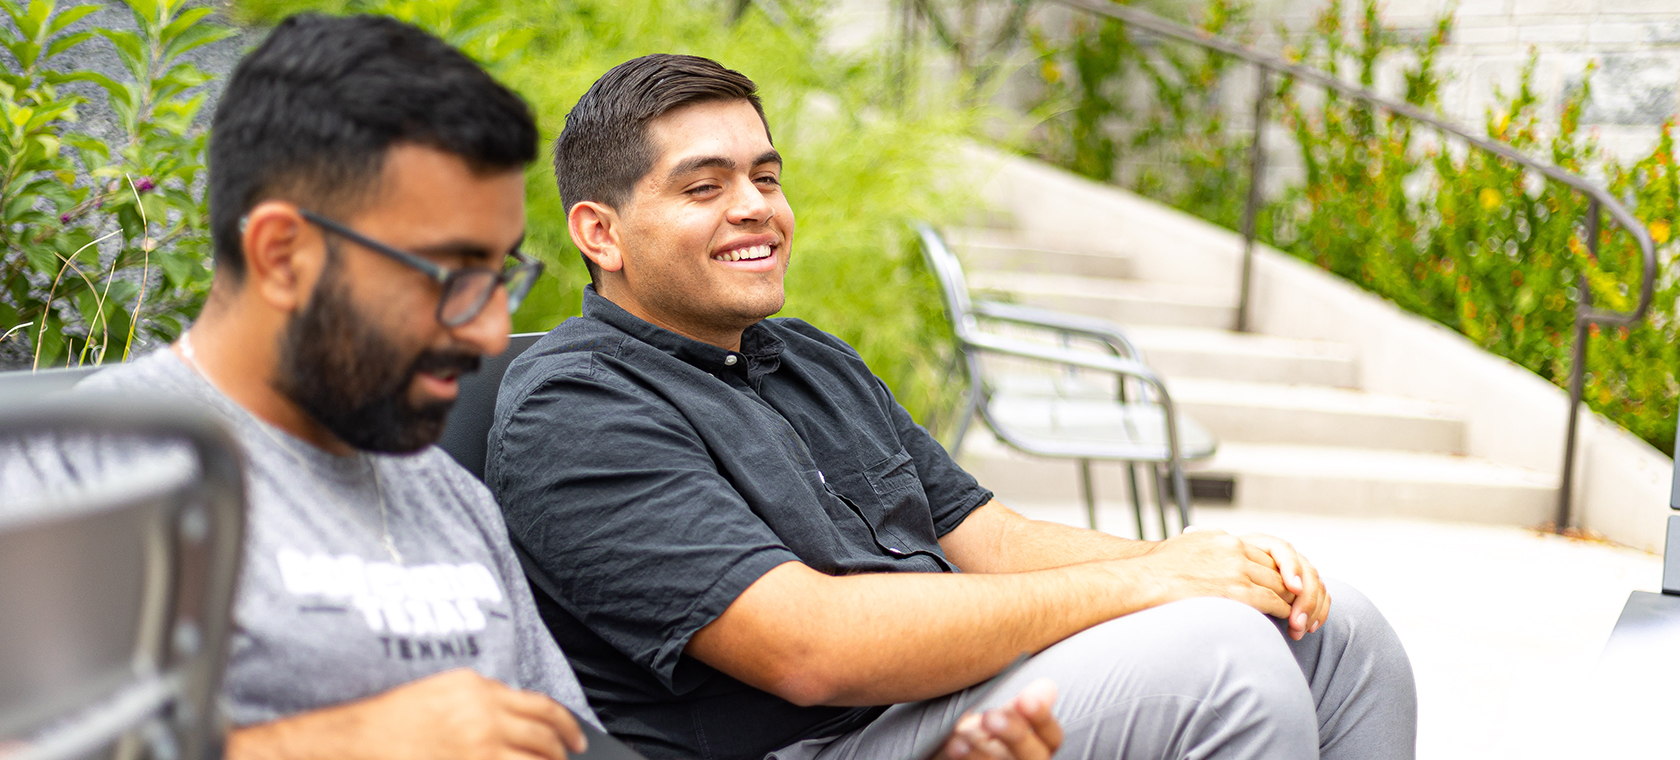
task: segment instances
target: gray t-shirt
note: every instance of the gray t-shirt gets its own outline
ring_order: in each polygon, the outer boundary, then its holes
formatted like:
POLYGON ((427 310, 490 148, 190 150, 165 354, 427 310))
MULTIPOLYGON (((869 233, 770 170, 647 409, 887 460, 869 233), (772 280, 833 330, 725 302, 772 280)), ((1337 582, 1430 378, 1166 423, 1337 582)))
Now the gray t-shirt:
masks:
MULTIPOLYGON (((574 713, 598 725, 567 662, 539 617, 498 507, 485 487, 436 446, 411 455, 334 456, 255 418, 164 348, 133 362, 103 370, 79 384, 74 393, 122 394, 135 399, 161 393, 206 404, 225 418, 247 454, 247 534, 223 698, 225 714, 235 725, 249 725, 368 697, 422 677, 463 666, 514 686, 548 694, 574 713)), ((33 440, 26 446, 0 447, 0 469, 9 501, 23 501, 20 495, 62 492, 89 478, 106 477, 140 457, 170 454, 119 449, 116 444, 33 440)))

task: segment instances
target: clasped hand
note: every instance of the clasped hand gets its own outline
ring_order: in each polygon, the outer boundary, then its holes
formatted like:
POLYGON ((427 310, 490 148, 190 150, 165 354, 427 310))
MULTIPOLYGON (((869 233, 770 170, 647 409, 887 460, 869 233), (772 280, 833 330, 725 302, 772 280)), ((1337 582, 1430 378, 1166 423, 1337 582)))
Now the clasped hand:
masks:
POLYGON ((1286 620, 1290 637, 1295 640, 1317 630, 1329 614, 1330 598, 1315 567, 1289 543, 1275 537, 1257 533, 1236 537, 1218 529, 1188 529, 1182 535, 1157 543, 1143 559, 1154 566, 1162 583, 1163 602, 1210 595, 1239 601, 1269 615, 1286 620))

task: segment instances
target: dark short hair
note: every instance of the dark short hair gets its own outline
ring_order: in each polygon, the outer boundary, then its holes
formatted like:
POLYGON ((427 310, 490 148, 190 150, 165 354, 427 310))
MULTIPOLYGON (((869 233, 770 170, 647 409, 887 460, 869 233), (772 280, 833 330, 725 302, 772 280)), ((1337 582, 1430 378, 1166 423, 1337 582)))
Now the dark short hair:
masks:
POLYGON ((536 158, 539 137, 528 105, 458 50, 412 25, 376 16, 331 17, 302 13, 283 20, 234 70, 214 114, 210 139, 208 196, 217 269, 239 280, 245 275, 239 220, 261 201, 282 197, 325 213, 347 213, 375 191, 387 152, 397 144, 421 144, 461 157, 476 171, 489 173, 521 168, 536 158))
MULTIPOLYGON (((650 170, 656 157, 646 135, 648 123, 681 106, 713 101, 744 100, 752 105, 764 123, 767 137, 770 131, 754 81, 707 58, 689 55, 653 54, 627 61, 610 69, 591 86, 569 113, 554 148, 554 170, 561 199, 568 214, 578 202, 587 200, 617 207, 629 200, 636 182, 650 170)), ((598 275, 593 265, 585 259, 593 277, 598 275)))

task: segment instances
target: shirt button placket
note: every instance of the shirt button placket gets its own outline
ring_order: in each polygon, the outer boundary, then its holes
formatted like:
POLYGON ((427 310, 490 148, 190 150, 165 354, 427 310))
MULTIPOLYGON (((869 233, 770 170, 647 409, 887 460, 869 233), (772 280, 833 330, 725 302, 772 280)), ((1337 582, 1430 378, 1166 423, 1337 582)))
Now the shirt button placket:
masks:
POLYGON ((739 362, 739 358, 736 354, 730 353, 725 357, 724 362, 725 366, 734 366, 739 362))

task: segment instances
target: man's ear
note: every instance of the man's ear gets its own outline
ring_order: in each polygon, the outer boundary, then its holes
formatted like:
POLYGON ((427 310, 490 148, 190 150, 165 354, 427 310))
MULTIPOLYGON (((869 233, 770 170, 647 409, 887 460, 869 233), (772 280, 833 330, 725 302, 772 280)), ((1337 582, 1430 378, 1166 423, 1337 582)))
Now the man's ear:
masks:
POLYGON ((571 237, 582 253, 600 269, 607 272, 619 272, 624 266, 621 242, 622 222, 615 209, 605 204, 589 201, 580 201, 574 205, 568 214, 568 226, 571 237))
POLYGON ((241 239, 246 270, 244 287, 249 294, 260 299, 274 310, 291 314, 305 303, 323 267, 325 250, 321 236, 300 214, 296 206, 286 201, 268 200, 258 204, 243 218, 241 239))

